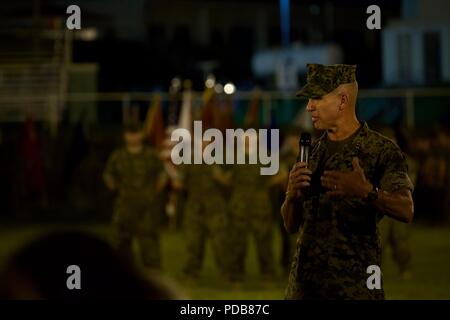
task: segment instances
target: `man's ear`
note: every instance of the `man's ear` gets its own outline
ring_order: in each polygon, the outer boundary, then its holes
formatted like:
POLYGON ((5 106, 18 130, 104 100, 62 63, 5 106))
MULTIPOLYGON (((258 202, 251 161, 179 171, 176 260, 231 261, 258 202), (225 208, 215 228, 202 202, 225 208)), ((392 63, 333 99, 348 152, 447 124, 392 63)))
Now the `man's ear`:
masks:
POLYGON ((344 92, 340 94, 340 98, 339 111, 345 110, 343 109, 349 105, 349 98, 348 93, 344 92))

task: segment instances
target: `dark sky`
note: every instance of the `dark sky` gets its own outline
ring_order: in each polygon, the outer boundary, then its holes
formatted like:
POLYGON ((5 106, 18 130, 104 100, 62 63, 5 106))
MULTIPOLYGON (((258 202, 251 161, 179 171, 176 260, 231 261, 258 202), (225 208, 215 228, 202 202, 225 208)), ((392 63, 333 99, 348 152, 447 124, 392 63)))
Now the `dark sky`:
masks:
MULTIPOLYGON (((201 0, 168 0, 163 3, 174 3, 172 11, 178 15, 180 21, 174 32, 170 34, 168 30, 172 21, 154 26, 148 18, 142 21, 142 38, 131 37, 133 29, 127 34, 118 29, 125 25, 133 25, 136 20, 136 9, 119 11, 125 6, 119 1, 68 1, 60 0, 32 1, 26 0, 13 3, 2 3, 0 13, 9 21, 19 17, 30 19, 36 3, 40 3, 40 15, 45 16, 56 16, 64 9, 66 4, 78 4, 82 9, 83 26, 93 25, 100 29, 99 41, 89 42, 75 41, 74 46, 74 62, 97 62, 100 66, 100 90, 137 90, 154 86, 165 86, 174 75, 193 78, 195 83, 202 83, 203 75, 197 64, 205 60, 215 60, 218 66, 214 71, 220 79, 244 83, 254 82, 251 67, 251 59, 256 49, 257 30, 249 30, 247 26, 236 21, 225 34, 220 30, 211 31, 209 43, 199 45, 191 26, 184 26, 183 13, 176 4, 192 4, 210 6, 213 2, 231 8, 237 4, 247 3, 256 9, 272 4, 267 33, 268 45, 274 47, 281 46, 281 34, 279 24, 278 1, 266 0, 243 0, 237 1, 217 0, 213 1, 201 0), (115 6, 119 12, 120 16, 112 16, 115 6)), ((360 78, 360 83, 363 87, 379 85, 381 78, 381 49, 380 45, 381 31, 368 31, 365 27, 367 5, 378 4, 382 9, 382 20, 384 24, 391 18, 399 17, 401 13, 401 2, 384 0, 344 0, 332 1, 334 9, 333 28, 327 30, 323 4, 330 1, 322 0, 291 0, 291 40, 300 40, 303 44, 338 43, 344 51, 344 62, 361 64, 370 76, 360 78), (321 8, 320 13, 315 15, 311 9, 312 4, 321 8)), ((127 3, 142 3, 157 11, 161 0, 132 0, 127 3)), ((229 14, 231 20, 239 13, 224 13, 224 19, 229 14)), ((215 21, 210 21, 211 30, 216 27, 215 21)), ((263 79, 263 83, 270 85, 270 81, 263 79)), ((63 10, 61 16, 67 16, 63 10)), ((196 16, 192 17, 194 25, 196 16)))

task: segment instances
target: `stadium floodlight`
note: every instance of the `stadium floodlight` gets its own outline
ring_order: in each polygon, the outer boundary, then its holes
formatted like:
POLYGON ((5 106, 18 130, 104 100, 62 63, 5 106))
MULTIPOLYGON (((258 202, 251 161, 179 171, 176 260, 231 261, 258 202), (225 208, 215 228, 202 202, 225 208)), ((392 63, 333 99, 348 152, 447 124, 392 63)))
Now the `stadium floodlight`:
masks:
POLYGON ((222 84, 218 83, 214 86, 215 93, 216 92, 218 94, 223 93, 223 91, 224 89, 222 84))
POLYGON ((210 88, 208 89, 214 88, 215 84, 215 79, 214 75, 208 75, 208 76, 205 82, 205 87, 210 88))
POLYGON ((172 87, 177 89, 181 87, 181 79, 178 77, 176 77, 172 79, 171 84, 172 87))
POLYGON ((231 83, 227 83, 224 87, 224 92, 229 95, 231 95, 235 93, 236 89, 235 85, 231 83))
POLYGON ((84 28, 80 30, 79 30, 75 33, 75 37, 83 41, 94 41, 98 39, 99 33, 98 35, 98 30, 95 28, 84 28))

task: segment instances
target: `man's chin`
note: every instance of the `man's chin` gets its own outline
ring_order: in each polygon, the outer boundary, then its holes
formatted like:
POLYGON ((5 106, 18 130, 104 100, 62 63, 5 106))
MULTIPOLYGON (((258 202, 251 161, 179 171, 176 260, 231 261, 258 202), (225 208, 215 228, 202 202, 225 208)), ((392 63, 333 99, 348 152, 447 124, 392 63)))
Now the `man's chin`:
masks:
POLYGON ((313 127, 317 130, 323 130, 322 126, 321 126, 319 121, 315 121, 314 123, 313 121, 313 127))
POLYGON ((315 130, 322 131, 329 130, 330 126, 325 123, 324 123, 319 120, 318 120, 314 122, 313 121, 313 126, 315 130))

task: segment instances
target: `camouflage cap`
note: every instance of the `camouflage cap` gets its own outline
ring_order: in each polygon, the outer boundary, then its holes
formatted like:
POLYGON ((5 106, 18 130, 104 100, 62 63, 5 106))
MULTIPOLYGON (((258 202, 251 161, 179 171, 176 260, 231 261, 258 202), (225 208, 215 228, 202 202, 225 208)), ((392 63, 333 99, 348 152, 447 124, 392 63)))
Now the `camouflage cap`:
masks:
POLYGON ((351 83, 356 81, 356 77, 355 73, 356 69, 356 65, 334 64, 336 65, 307 64, 307 83, 301 90, 296 93, 296 97, 303 96, 309 98, 318 98, 333 91, 342 84, 351 83))

